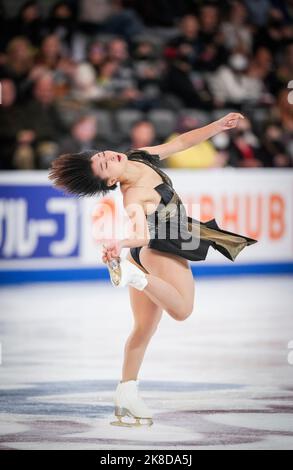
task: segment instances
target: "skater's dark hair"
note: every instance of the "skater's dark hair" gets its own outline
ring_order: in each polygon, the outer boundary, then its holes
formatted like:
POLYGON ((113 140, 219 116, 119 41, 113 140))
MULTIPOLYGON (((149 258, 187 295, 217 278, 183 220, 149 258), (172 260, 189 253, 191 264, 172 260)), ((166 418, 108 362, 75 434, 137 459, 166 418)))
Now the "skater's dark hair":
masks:
POLYGON ((86 196, 90 196, 102 194, 103 196, 112 190, 114 190, 118 187, 117 183, 111 186, 107 186, 107 181, 95 175, 92 170, 91 163, 91 157, 97 153, 97 150, 90 150, 71 154, 62 154, 52 162, 49 171, 49 179, 53 181, 54 186, 63 190, 70 194, 78 195, 78 197, 86 196))

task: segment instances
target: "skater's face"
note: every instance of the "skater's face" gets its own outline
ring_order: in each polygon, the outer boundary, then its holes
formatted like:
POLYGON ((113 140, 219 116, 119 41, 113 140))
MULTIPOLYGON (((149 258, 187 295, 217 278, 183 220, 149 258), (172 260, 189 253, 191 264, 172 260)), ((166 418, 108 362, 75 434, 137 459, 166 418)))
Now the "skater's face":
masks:
POLYGON ((127 156, 121 152, 117 152, 106 150, 107 151, 99 152, 91 157, 92 163, 92 169, 94 174, 102 179, 107 181, 107 185, 111 186, 117 183, 120 177, 123 173, 126 166, 127 160, 127 156))

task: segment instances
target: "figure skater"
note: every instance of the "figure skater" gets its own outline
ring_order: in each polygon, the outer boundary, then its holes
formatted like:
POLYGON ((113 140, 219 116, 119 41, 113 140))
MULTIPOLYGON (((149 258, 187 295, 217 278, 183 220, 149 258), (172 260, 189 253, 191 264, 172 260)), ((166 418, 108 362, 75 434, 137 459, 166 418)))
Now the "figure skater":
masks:
POLYGON ((71 194, 82 196, 104 195, 117 188, 118 182, 123 198, 123 204, 134 228, 132 236, 121 240, 107 240, 103 246, 103 262, 107 264, 112 285, 117 288, 128 286, 130 301, 134 317, 134 327, 125 344, 122 378, 117 386, 114 398, 116 420, 112 424, 129 426, 153 423, 151 411, 143 401, 138 391, 138 375, 146 349, 159 324, 164 309, 176 321, 182 321, 190 316, 194 308, 194 279, 188 260, 197 261, 205 259, 210 245, 233 262, 243 248, 258 241, 248 237, 220 229, 214 218, 204 223, 188 216, 181 200, 173 187, 172 181, 157 164, 170 155, 187 149, 219 133, 236 127, 240 119, 245 119, 241 113, 229 113, 224 117, 200 128, 183 133, 170 142, 159 145, 131 150, 125 154, 109 150, 102 152, 91 150, 73 154, 62 155, 52 162, 49 177, 55 185, 71 194), (126 258, 121 260, 120 255, 122 248, 129 248, 126 258), (123 421, 122 417, 131 417, 131 422, 123 421), (170 231, 177 234, 171 237, 170 231))

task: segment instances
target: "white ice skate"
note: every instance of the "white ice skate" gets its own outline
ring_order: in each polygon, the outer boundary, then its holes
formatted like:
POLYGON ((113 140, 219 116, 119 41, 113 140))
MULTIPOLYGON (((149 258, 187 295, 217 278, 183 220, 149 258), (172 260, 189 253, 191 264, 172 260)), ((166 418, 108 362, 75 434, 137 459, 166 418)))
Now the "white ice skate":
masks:
POLYGON ((126 259, 121 260, 121 258, 119 257, 108 262, 107 264, 111 280, 113 286, 121 288, 129 285, 139 290, 143 290, 146 286, 148 281, 144 272, 137 267, 132 263, 126 259))
POLYGON ((117 387, 114 398, 115 410, 115 415, 118 419, 118 421, 111 422, 112 425, 134 427, 132 426, 152 425, 153 423, 152 417, 153 417, 152 413, 149 409, 145 404, 142 399, 139 395, 138 388, 138 380, 131 380, 126 382, 120 382, 117 387), (122 417, 127 417, 134 418, 136 422, 132 421, 122 421, 122 417), (146 422, 140 422, 140 420, 146 420, 146 422))

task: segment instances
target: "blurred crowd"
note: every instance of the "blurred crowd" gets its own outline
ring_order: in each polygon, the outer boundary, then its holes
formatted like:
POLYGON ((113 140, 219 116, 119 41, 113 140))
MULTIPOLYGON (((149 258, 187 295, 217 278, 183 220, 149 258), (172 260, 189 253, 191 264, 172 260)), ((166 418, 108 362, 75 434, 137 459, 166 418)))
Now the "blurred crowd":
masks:
POLYGON ((11 16, 5 12, 5 2, 1 2, 0 65, 1 100, 0 111, 0 169, 46 169, 59 154, 89 149, 125 151, 168 141, 180 133, 203 126, 231 111, 240 111, 246 118, 237 129, 223 133, 186 151, 162 161, 162 165, 169 167, 205 168, 210 167, 293 167, 293 0, 224 0, 218 1, 180 0, 76 0, 51 2, 49 11, 42 7, 49 2, 35 1, 20 2, 18 14, 11 16))

